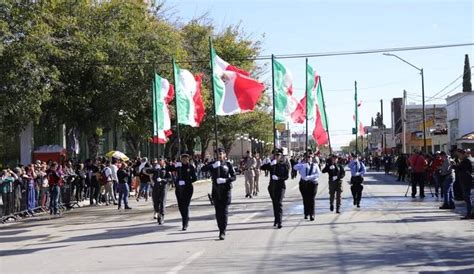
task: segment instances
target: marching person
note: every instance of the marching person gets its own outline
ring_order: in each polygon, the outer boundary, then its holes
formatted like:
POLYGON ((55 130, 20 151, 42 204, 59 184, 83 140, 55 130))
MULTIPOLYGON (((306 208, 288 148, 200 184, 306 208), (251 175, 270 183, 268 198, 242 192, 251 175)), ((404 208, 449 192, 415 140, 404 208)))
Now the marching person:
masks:
POLYGON ((246 198, 252 198, 253 193, 255 188, 254 183, 255 172, 254 171, 256 167, 256 161, 254 157, 252 155, 250 151, 247 151, 242 163, 242 169, 244 172, 245 180, 246 198))
POLYGON ((284 159, 283 155, 283 151, 280 149, 275 149, 273 152, 274 156, 270 163, 262 165, 261 170, 268 170, 270 174, 270 182, 268 188, 269 193, 272 200, 273 207, 274 213, 274 226, 277 226, 278 230, 282 228, 283 205, 282 204, 286 188, 285 182, 289 177, 289 163, 284 159))
POLYGON ((170 166, 169 170, 177 173, 175 180, 175 193, 177 198, 179 210, 182 217, 182 230, 185 231, 187 230, 189 221, 189 208, 191 200, 193 193, 193 183, 197 180, 197 176, 195 168, 190 162, 190 156, 186 153, 181 153, 181 161, 174 164, 174 166, 170 166))
POLYGON ((471 161, 469 158, 470 153, 470 149, 457 149, 458 158, 460 159, 460 163, 455 167, 458 173, 459 179, 463 194, 463 198, 466 204, 466 215, 460 219, 471 219, 472 217, 471 191, 472 185, 472 173, 473 169, 471 161))
POLYGON ((165 210, 166 206, 166 199, 168 188, 168 184, 172 182, 172 177, 168 167, 164 158, 163 157, 158 160, 158 164, 153 168, 147 170, 146 172, 152 175, 153 184, 152 193, 153 204, 155 213, 155 219, 157 219, 158 224, 161 225, 164 223, 165 210))
POLYGON ((321 172, 318 164, 314 162, 313 158, 313 154, 311 150, 308 150, 305 154, 305 159, 300 163, 295 164, 293 169, 300 172, 301 178, 299 184, 299 188, 302 196, 304 208, 304 219, 308 219, 309 215, 310 220, 314 222, 315 210, 315 197, 317 193, 318 185, 318 181, 321 172))
POLYGON ((359 209, 362 195, 363 187, 363 180, 364 182, 363 176, 365 175, 366 169, 366 168, 363 162, 359 160, 358 156, 354 154, 352 154, 352 159, 348 165, 351 171, 351 178, 350 180, 352 196, 353 196, 353 204, 357 206, 359 209))
POLYGON ((336 213, 340 213, 341 200, 342 188, 342 179, 345 175, 344 167, 338 163, 339 159, 336 155, 331 155, 321 173, 328 173, 329 181, 330 206, 330 210, 334 212, 334 198, 336 198, 336 213))
POLYGON ((226 234, 226 229, 228 221, 228 209, 231 202, 231 196, 232 182, 236 180, 235 172, 233 166, 226 158, 226 154, 223 148, 218 148, 216 152, 217 154, 217 160, 209 163, 201 168, 206 172, 210 172, 212 181, 212 196, 216 219, 219 230, 219 239, 224 241, 226 234))

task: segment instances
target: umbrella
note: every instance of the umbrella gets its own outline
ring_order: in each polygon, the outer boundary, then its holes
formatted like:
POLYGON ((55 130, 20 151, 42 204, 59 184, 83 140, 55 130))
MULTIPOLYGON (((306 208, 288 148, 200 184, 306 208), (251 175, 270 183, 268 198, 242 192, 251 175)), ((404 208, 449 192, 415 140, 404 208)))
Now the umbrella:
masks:
POLYGON ((105 155, 108 157, 112 158, 121 159, 123 161, 128 161, 129 159, 130 158, 126 156, 123 152, 117 151, 112 150, 112 151, 109 152, 105 155))

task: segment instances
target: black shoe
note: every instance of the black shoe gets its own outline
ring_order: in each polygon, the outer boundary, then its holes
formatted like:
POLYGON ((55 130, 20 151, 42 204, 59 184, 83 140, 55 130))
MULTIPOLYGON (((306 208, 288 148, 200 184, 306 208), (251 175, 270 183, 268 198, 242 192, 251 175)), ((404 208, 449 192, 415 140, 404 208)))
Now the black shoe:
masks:
POLYGON ((357 204, 357 208, 360 208, 360 204, 357 204))
POLYGON ((455 206, 450 206, 444 205, 440 207, 438 208, 440 209, 455 209, 455 206))
POLYGON ((340 210, 338 209, 336 209, 336 213, 339 214, 340 214, 340 210))
POLYGON ((252 197, 253 199, 252 195, 249 195, 250 200, 252 197))
POLYGON ((472 216, 471 215, 467 215, 463 217, 462 216, 461 220, 467 220, 472 219, 472 216))
POLYGON ((332 205, 330 205, 330 211, 334 211, 334 206, 332 205))
POLYGON ((308 215, 306 215, 305 214, 304 219, 308 219, 308 215))
POLYGON ((161 215, 158 215, 157 221, 159 225, 162 225, 163 223, 163 219, 161 215))
POLYGON ((425 195, 420 195, 420 198, 423 199, 425 198, 425 195))
POLYGON ((118 206, 118 210, 122 209, 121 208, 121 206, 118 206))
POLYGON ((277 226, 277 222, 275 220, 273 226, 276 227, 277 226))
POLYGON ((280 223, 279 222, 277 228, 280 229, 282 228, 282 224, 280 223))
POLYGON ((357 203, 355 199, 353 202, 353 205, 356 205, 357 203))
POLYGON ((412 198, 416 198, 416 194, 412 194, 411 196, 412 198))
POLYGON ((187 225, 182 227, 182 231, 186 231, 187 229, 187 225))
POLYGON ((310 221, 314 221, 315 219, 315 218, 312 214, 310 217, 310 221))
POLYGON ((224 232, 220 232, 219 236, 219 240, 225 240, 225 233, 224 232))
POLYGON ((131 210, 132 208, 127 206, 126 205, 125 210, 131 210))

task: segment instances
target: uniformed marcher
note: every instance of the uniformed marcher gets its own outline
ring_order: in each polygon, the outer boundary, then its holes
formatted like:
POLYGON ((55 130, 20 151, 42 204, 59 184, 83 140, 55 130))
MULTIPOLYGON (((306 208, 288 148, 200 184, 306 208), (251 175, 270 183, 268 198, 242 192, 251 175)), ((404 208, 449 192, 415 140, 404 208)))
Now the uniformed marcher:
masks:
POLYGON ((157 219, 158 224, 162 225, 164 223, 164 219, 166 211, 166 198, 169 184, 172 183, 172 177, 168 167, 164 158, 160 158, 157 165, 153 168, 149 168, 146 172, 152 175, 153 186, 152 193, 153 204, 155 213, 155 219, 157 219))
POLYGON ((246 151, 246 157, 243 158, 242 165, 242 170, 244 174, 245 182, 246 198, 252 198, 254 187, 254 179, 255 173, 254 171, 256 167, 256 161, 254 157, 252 155, 250 151, 246 151))
POLYGON ((236 180, 235 172, 232 164, 226 159, 226 155, 224 149, 220 148, 216 150, 217 156, 217 160, 206 165, 201 169, 205 172, 210 172, 212 181, 212 196, 216 219, 219 230, 219 239, 224 240, 226 235, 226 231, 228 220, 228 209, 231 202, 231 196, 232 182, 236 180))
POLYGON ((352 159, 348 165, 351 171, 351 177, 350 182, 351 186, 351 190, 353 198, 353 204, 357 206, 358 207, 360 207, 361 197, 362 197, 363 185, 363 180, 364 182, 363 176, 365 175, 366 169, 364 163, 360 161, 357 155, 353 154, 351 155, 352 159))
POLYGON ((309 150, 305 153, 305 157, 303 161, 294 165, 293 169, 299 171, 301 178, 299 184, 299 188, 302 196, 304 208, 304 218, 306 219, 310 218, 311 221, 314 221, 315 213, 315 197, 317 193, 318 185, 318 181, 321 172, 318 164, 313 161, 313 154, 311 150, 309 150))
POLYGON ((176 171, 175 186, 175 192, 177 199, 179 210, 182 217, 182 229, 183 231, 187 230, 188 226, 189 218, 189 209, 190 203, 193 193, 193 183, 197 180, 197 176, 195 168, 189 161, 190 157, 187 153, 181 154, 181 162, 177 162, 172 166, 168 167, 170 171, 176 171))
POLYGON ((262 165, 261 170, 268 170, 270 174, 270 182, 268 188, 269 193, 272 200, 273 207, 274 213, 274 226, 278 226, 278 229, 282 228, 283 205, 282 204, 286 188, 285 182, 289 177, 290 164, 283 158, 283 152, 280 148, 273 151, 274 156, 270 163, 262 165))
POLYGON ((338 159, 335 155, 331 155, 322 171, 324 173, 328 173, 329 179, 329 183, 330 205, 330 210, 334 212, 334 198, 336 198, 336 213, 340 213, 341 200, 342 190, 342 179, 345 175, 344 167, 338 163, 338 159))

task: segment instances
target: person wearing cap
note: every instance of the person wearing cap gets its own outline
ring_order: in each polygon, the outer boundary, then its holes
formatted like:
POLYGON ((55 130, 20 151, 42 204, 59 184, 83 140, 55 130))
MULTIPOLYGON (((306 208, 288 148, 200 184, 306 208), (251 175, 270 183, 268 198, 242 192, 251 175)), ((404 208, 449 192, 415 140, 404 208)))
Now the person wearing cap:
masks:
POLYGON ((322 173, 328 173, 329 180, 328 185, 329 183, 330 205, 330 210, 334 212, 334 200, 336 197, 336 213, 340 213, 342 188, 342 180, 345 176, 344 167, 338 162, 339 160, 337 156, 333 154, 329 158, 326 163, 325 167, 323 168, 322 173))
POLYGON ((359 160, 358 156, 354 154, 351 154, 351 160, 348 165, 351 171, 351 177, 350 181, 351 187, 351 191, 353 198, 353 204, 357 206, 359 209, 362 196, 364 176, 366 172, 366 168, 363 162, 359 160))
POLYGON ((252 155, 250 151, 247 151, 246 154, 242 162, 242 169, 244 173, 245 181, 246 198, 251 198, 254 193, 255 186, 254 185, 254 181, 255 173, 254 171, 256 167, 256 161, 254 157, 252 155))
POLYGON ((444 151, 440 153, 443 161, 439 171, 442 184, 443 198, 443 204, 439 209, 453 209, 455 208, 453 192, 453 187, 455 175, 454 164, 454 162, 444 151))
POLYGON ((303 157, 305 157, 303 161, 294 165, 293 170, 299 171, 301 178, 299 184, 299 189, 302 196, 304 209, 304 219, 308 219, 309 215, 310 220, 314 222, 315 212, 315 197, 317 193, 318 185, 318 181, 321 172, 318 164, 314 162, 313 158, 313 154, 311 150, 308 150, 303 157))
POLYGON ((463 199, 466 204, 466 215, 461 219, 470 219, 473 217, 472 214, 471 192, 473 176, 472 175, 473 170, 472 163, 470 157, 470 150, 466 149, 458 149, 456 153, 461 163, 455 166, 459 180, 462 189, 463 199))
POLYGON ((186 153, 182 153, 180 161, 176 162, 174 165, 169 167, 169 171, 176 172, 175 185, 175 192, 177 200, 180 213, 182 217, 182 230, 185 231, 187 230, 189 221, 189 208, 194 189, 192 184, 197 180, 197 176, 195 168, 190 162, 190 156, 186 153))
POLYGON ((425 196, 424 192, 425 180, 425 174, 427 166, 427 162, 421 151, 417 152, 415 152, 409 159, 409 164, 411 168, 412 172, 411 179, 412 192, 411 194, 412 198, 415 198, 417 193, 417 185, 419 185, 420 193, 420 198, 424 198, 425 196))
POLYGON ((215 210, 216 219, 219 230, 219 239, 224 240, 226 235, 226 231, 228 220, 228 209, 231 202, 231 194, 232 184, 236 179, 236 177, 233 165, 226 159, 225 149, 219 148, 216 150, 217 160, 209 163, 202 167, 203 171, 211 173, 212 187, 212 199, 215 210))
POLYGON ((286 188, 285 182, 289 177, 289 173, 290 167, 288 162, 284 159, 283 155, 283 151, 280 149, 275 149, 273 152, 274 156, 270 163, 262 165, 261 170, 268 170, 270 174, 270 182, 268 188, 269 193, 272 200, 274 215, 274 226, 281 230, 282 227, 283 205, 282 205, 285 192, 286 188))
POLYGON ((158 224, 161 225, 164 223, 165 210, 166 206, 166 197, 168 188, 168 184, 172 182, 172 177, 170 172, 163 157, 156 161, 156 165, 152 168, 147 169, 146 172, 151 175, 152 179, 152 196, 154 211, 154 218, 157 219, 158 224))

